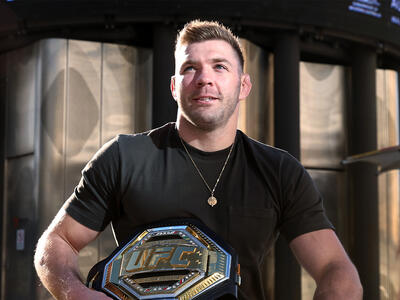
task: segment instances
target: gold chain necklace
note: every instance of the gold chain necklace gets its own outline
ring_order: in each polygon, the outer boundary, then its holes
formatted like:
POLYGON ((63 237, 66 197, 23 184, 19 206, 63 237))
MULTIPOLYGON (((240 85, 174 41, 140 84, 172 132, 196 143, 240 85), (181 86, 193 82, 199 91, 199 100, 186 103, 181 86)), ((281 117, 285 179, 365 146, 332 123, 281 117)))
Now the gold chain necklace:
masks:
POLYGON ((211 195, 208 199, 207 202, 211 207, 213 207, 217 204, 218 200, 214 197, 214 193, 217 186, 223 173, 231 154, 234 144, 234 142, 231 146, 227 157, 221 170, 214 186, 212 190, 210 187, 203 176, 200 170, 197 166, 184 143, 181 137, 179 136, 181 142, 188 156, 192 162, 198 173, 205 184, 208 190, 210 191, 211 195))

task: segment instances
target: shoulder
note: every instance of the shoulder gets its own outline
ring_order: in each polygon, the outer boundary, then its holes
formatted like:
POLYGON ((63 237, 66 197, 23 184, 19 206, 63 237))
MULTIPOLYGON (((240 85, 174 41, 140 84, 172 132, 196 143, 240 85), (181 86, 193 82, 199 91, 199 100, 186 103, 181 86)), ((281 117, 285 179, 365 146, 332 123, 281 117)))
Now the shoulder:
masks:
POLYGON ((176 141, 175 134, 176 136, 175 123, 166 123, 164 126, 140 133, 132 134, 120 134, 115 139, 115 143, 118 144, 118 155, 122 161, 134 159, 136 162, 142 160, 158 156, 165 150, 172 147, 176 141))
POLYGON ((168 123, 160 127, 147 131, 139 133, 133 134, 120 134, 115 137, 115 142, 119 144, 120 147, 124 147, 127 146, 131 147, 133 146, 138 147, 142 147, 155 146, 155 147, 166 144, 174 133, 175 123, 168 123))
POLYGON ((245 159, 264 174, 271 174, 282 184, 283 184, 295 176, 301 176, 306 173, 305 169, 297 159, 285 150, 262 143, 249 137, 240 131, 238 131, 239 139, 244 152, 245 159))
POLYGON ((248 152, 252 152, 253 155, 257 156, 258 159, 277 162, 281 163, 285 161, 295 163, 299 163, 297 159, 295 158, 285 150, 260 142, 251 138, 242 132, 243 131, 238 130, 238 139, 243 145, 244 150, 248 152))

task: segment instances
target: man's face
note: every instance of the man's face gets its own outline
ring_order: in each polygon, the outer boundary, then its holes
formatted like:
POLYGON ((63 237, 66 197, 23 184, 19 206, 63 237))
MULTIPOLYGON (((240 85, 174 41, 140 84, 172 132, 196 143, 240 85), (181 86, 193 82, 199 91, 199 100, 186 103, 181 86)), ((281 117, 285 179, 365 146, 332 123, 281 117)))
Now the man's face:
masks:
POLYGON ((177 102, 181 114, 184 119, 194 125, 204 130, 211 130, 223 126, 235 116, 238 114, 238 102, 246 97, 250 90, 251 85, 248 75, 242 73, 238 57, 232 47, 226 42, 222 40, 211 40, 182 46, 176 51, 176 65, 175 76, 172 77, 171 86, 172 95, 177 102))

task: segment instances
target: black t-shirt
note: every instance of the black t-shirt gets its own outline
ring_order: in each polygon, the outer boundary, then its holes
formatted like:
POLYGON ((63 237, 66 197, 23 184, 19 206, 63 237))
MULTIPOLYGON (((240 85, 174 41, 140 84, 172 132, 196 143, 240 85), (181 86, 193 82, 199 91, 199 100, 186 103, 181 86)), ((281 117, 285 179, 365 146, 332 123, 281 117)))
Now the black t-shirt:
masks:
MULTIPOLYGON (((174 123, 170 123, 158 129, 145 133, 133 135, 120 135, 103 146, 83 170, 81 180, 69 200, 68 214, 82 224, 96 231, 101 231, 112 221, 118 242, 127 240, 134 227, 170 218, 186 217, 199 219, 237 250, 241 267, 242 283, 239 289, 239 299, 265 299, 260 266, 263 258, 275 241, 279 232, 283 234, 288 241, 304 233, 326 228, 333 228, 324 213, 321 197, 308 174, 298 161, 286 152, 252 140, 238 129, 231 156, 222 175, 214 194, 218 201, 217 205, 212 207, 207 204, 210 193, 198 173, 182 145, 174 123)), ((203 152, 186 144, 187 148, 212 189, 229 152, 229 148, 215 152, 203 152)))

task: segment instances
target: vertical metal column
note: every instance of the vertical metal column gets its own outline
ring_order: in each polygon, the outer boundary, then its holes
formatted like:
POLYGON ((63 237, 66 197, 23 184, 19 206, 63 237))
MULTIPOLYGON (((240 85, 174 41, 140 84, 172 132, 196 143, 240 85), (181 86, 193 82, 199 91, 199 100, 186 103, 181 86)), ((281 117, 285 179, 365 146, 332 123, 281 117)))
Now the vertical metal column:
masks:
MULTIPOLYGON (((5 152, 5 127, 6 113, 5 115, 6 107, 6 84, 7 80, 5 66, 5 54, 0 57, 0 216, 3 216, 4 192, 4 176, 5 168, 4 170, 5 152)), ((3 238, 2 222, 0 222, 1 225, 0 230, 0 264, 2 268, 3 247, 6 246, 2 244, 3 238)), ((2 294, 2 270, 0 270, 0 299, 2 294)))
MULTIPOLYGON (((379 299, 379 253, 378 202, 378 191, 376 171, 376 167, 368 164, 356 164, 349 167, 349 177, 351 181, 351 198, 353 202, 352 212, 354 225, 353 242, 354 247, 351 252, 355 264, 359 272, 364 289, 364 299, 379 299)), ((376 99, 376 54, 373 50, 359 47, 354 50, 352 68, 352 86, 353 98, 349 108, 349 154, 353 155, 359 153, 375 150, 377 147, 377 122, 376 99)))
MULTIPOLYGON (((398 72, 398 85, 397 83, 398 89, 398 114, 400 119, 400 67, 398 67, 396 71, 398 72)), ((399 123, 398 134, 399 140, 400 142, 400 121, 399 123)))
POLYGON ((163 24, 154 26, 153 41, 153 113, 152 124, 153 128, 158 127, 168 122, 176 120, 176 105, 171 95, 170 88, 170 81, 171 77, 174 73, 174 43, 176 35, 176 30, 171 26, 163 24))
MULTIPOLYGON (((274 54, 274 92, 275 96, 274 107, 274 132, 275 146, 286 150, 294 156, 299 159, 300 153, 300 120, 299 101, 300 97, 299 84, 299 71, 300 53, 298 35, 286 33, 280 36, 276 43, 274 54)), ((281 236, 277 242, 275 248, 275 299, 280 300, 293 299, 291 300, 301 299, 301 275, 300 268, 287 243, 281 236)))
POLYGON ((6 128, 5 137, 6 143, 4 192, 3 221, 3 263, 2 267, 3 275, 3 299, 30 299, 35 289, 35 273, 33 267, 33 257, 35 244, 37 240, 36 236, 37 216, 37 194, 35 190, 36 177, 35 166, 35 114, 36 108, 35 101, 37 97, 38 87, 37 75, 39 71, 38 64, 38 47, 36 43, 7 53, 6 66, 7 85, 6 92, 6 128))

